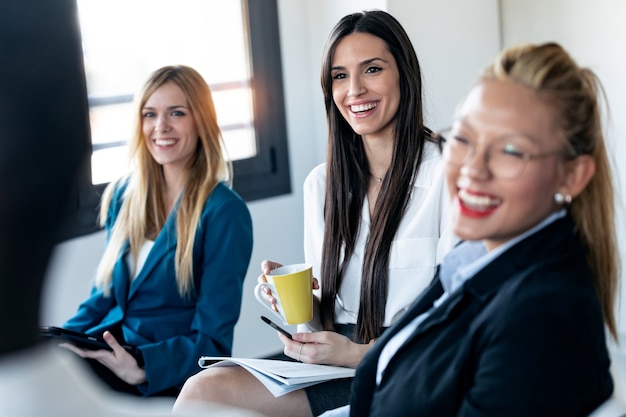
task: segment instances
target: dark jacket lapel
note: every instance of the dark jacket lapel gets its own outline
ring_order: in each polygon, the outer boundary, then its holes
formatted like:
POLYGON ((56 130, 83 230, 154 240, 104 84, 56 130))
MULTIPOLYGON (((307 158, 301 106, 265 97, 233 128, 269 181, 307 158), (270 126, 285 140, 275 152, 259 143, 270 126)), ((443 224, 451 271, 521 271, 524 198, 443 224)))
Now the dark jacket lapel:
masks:
POLYGON ((128 267, 126 261, 126 257, 129 251, 130 244, 127 241, 119 252, 118 258, 114 266, 112 277, 113 282, 111 283, 113 290, 113 295, 118 305, 125 311, 130 283, 130 276, 128 267))
MULTIPOLYGON (((567 216, 555 221, 536 233, 519 242, 507 250, 465 282, 461 288, 454 293, 421 324, 412 337, 416 337, 426 332, 432 327, 443 323, 449 318, 451 313, 461 301, 469 297, 469 302, 482 304, 488 301, 495 292, 511 277, 523 269, 527 269, 528 265, 535 264, 539 265, 543 259, 550 260, 557 250, 562 251, 562 245, 569 241, 568 231, 575 229, 571 217, 567 216)), ((411 315, 411 319, 415 318, 424 309, 415 309, 411 315)))
MULTIPOLYGON (((426 318, 409 338, 399 351, 413 347, 412 341, 424 334, 446 325, 455 309, 480 309, 504 283, 518 271, 528 269, 528 265, 539 265, 551 259, 557 251, 564 252, 563 245, 572 240, 569 234, 574 228, 574 224, 570 216, 555 221, 536 233, 519 242, 504 252, 465 283, 426 318)), ((439 267, 437 273, 430 285, 407 311, 400 320, 386 331, 376 344, 365 356, 359 366, 352 387, 351 416, 367 415, 371 399, 374 395, 377 366, 380 354, 386 343, 391 338, 415 318, 429 310, 433 304, 444 292, 439 279, 439 267)), ((395 358, 388 364, 391 366, 395 358)))

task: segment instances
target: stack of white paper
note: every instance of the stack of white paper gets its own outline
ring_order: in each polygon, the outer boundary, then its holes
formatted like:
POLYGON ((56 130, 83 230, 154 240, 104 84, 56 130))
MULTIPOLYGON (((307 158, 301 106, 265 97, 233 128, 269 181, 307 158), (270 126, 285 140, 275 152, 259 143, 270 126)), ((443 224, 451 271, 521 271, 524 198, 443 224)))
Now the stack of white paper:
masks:
POLYGON ((314 364, 308 364, 297 362, 266 359, 258 359, 202 356, 198 362, 202 368, 220 366, 241 366, 257 378, 276 397, 280 396, 293 391, 333 379, 353 377, 356 369, 343 367, 314 364))

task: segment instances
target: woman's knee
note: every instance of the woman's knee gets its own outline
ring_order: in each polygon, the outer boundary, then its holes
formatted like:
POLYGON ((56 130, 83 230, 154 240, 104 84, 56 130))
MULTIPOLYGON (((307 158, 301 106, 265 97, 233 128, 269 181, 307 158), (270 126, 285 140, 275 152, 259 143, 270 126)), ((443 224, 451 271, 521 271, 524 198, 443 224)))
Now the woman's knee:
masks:
POLYGON ((217 367, 204 370, 190 377, 185 383, 178 398, 208 401, 222 402, 229 396, 236 392, 236 388, 239 378, 236 368, 217 367))

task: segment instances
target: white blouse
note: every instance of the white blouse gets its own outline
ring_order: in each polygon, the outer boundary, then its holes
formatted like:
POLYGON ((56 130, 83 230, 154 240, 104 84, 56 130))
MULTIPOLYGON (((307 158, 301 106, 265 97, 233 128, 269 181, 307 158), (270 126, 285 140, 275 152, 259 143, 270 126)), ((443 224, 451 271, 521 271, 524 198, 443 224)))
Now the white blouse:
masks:
MULTIPOLYGON (((151 250, 154 245, 155 241, 146 239, 140 248, 137 261, 137 265, 133 275, 132 279, 136 278, 143 267, 151 250)), ((132 256, 129 252, 125 258, 127 266, 129 271, 133 271, 133 260, 132 256)))
MULTIPOLYGON (((442 160, 437 145, 427 142, 423 158, 409 204, 392 243, 389 264, 389 290, 383 326, 388 327, 404 312, 409 305, 433 279, 436 266, 457 240, 449 229, 448 213, 449 199, 445 182, 442 160)), ((313 169, 307 177, 304 184, 304 249, 306 262, 313 265, 313 275, 319 279, 324 228, 323 212, 325 196, 326 164, 322 163, 313 169)), ((364 253, 370 226, 369 205, 365 198, 361 216, 360 227, 355 249, 339 291, 335 308, 335 323, 354 324, 357 320, 364 253)), ((309 330, 319 330, 319 317, 315 317, 308 325, 309 330)), ((317 290, 315 295, 320 298, 321 290, 317 290)))

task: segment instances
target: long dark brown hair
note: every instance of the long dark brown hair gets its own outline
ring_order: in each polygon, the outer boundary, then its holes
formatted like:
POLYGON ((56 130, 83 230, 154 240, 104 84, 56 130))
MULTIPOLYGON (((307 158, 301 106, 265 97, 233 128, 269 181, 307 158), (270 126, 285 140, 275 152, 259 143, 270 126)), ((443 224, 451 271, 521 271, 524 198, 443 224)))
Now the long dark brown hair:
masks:
POLYGON ((418 60, 410 39, 401 25, 394 17, 383 11, 376 10, 350 14, 341 19, 333 29, 326 43, 321 72, 321 82, 327 115, 328 131, 328 147, 325 204, 325 227, 322 254, 321 277, 322 286, 321 307, 321 320, 323 329, 334 330, 334 308, 338 290, 354 250, 359 228, 361 213, 370 178, 370 169, 361 136, 355 133, 333 102, 331 68, 337 44, 346 36, 355 32, 368 33, 383 40, 394 57, 399 71, 401 104, 395 117, 394 144, 391 164, 385 177, 375 206, 365 250, 361 282, 360 303, 355 332, 355 341, 365 342, 378 337, 383 329, 388 289, 390 247, 411 197, 411 191, 422 157, 424 145, 424 131, 422 109, 421 73, 418 60))

